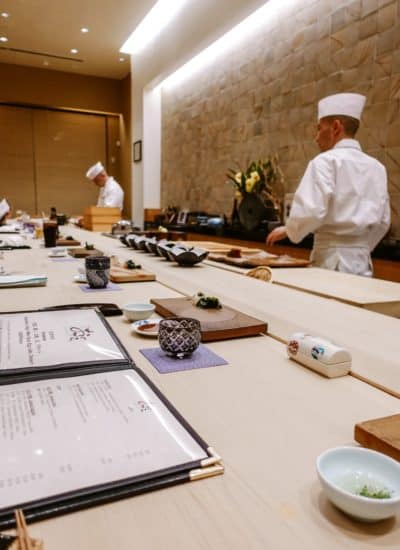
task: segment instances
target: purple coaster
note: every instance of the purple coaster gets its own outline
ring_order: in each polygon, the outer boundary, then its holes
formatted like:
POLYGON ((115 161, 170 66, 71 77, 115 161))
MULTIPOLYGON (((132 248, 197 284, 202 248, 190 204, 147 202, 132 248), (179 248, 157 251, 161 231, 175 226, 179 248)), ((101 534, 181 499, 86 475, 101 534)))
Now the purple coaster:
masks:
POLYGON ((53 257, 50 259, 54 262, 64 262, 79 261, 75 258, 69 257, 63 257, 59 258, 53 257))
POLYGON ((99 292, 114 291, 118 291, 122 290, 120 286, 120 285, 110 282, 109 282, 105 288, 96 289, 89 287, 90 286, 86 284, 84 285, 79 285, 80 289, 84 292, 92 293, 93 292, 99 292))
POLYGON ((140 351, 159 372, 163 374, 200 368, 205 368, 229 364, 228 362, 216 354, 204 345, 200 345, 191 356, 183 359, 178 359, 167 356, 160 348, 151 348, 141 349, 140 351))

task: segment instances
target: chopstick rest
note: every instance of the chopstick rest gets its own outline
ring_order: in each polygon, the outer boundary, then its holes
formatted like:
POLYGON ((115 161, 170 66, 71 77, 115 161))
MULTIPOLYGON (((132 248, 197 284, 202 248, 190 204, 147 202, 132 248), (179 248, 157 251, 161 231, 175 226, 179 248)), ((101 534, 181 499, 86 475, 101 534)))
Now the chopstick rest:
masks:
POLYGON ((302 333, 294 333, 291 337, 287 346, 287 351, 289 358, 312 369, 329 378, 339 377, 348 374, 351 368, 351 355, 349 351, 334 344, 322 338, 302 333))

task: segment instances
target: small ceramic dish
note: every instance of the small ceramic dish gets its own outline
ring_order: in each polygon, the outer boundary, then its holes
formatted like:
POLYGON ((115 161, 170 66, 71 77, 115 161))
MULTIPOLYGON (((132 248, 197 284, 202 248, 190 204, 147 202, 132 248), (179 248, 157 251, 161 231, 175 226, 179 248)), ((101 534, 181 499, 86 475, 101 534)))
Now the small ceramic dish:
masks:
POLYGON ((80 274, 74 275, 74 281, 78 283, 87 283, 86 274, 82 273, 78 273, 80 274))
POLYGON ((400 511, 400 463, 381 453, 360 447, 338 447, 326 451, 319 456, 316 463, 318 476, 328 499, 336 506, 344 512, 357 520, 365 522, 372 522, 382 520, 393 516, 400 511))
POLYGON ((131 326, 133 331, 142 336, 158 337, 160 319, 144 319, 146 320, 141 320, 133 322, 131 326))
POLYGON ((146 319, 154 312, 155 308, 154 304, 146 303, 130 303, 132 304, 127 304, 122 307, 123 312, 126 318, 130 321, 134 321, 146 319))
POLYGON ((67 252, 66 248, 54 248, 53 250, 52 248, 48 254, 49 257, 54 258, 62 258, 67 256, 67 252))

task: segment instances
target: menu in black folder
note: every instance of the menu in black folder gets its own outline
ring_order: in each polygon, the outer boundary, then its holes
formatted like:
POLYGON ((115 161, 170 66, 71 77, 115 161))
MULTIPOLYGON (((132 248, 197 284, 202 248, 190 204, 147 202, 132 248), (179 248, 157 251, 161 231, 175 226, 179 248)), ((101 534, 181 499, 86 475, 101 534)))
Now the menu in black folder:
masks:
POLYGON ((30 370, 35 371, 64 367, 107 364, 127 364, 129 360, 127 354, 99 312, 94 309, 77 309, 73 310, 32 311, 0 314, 0 375, 21 370, 30 370))
POLYGON ((0 525, 10 525, 13 520, 13 509, 22 507, 28 519, 37 519, 191 479, 194 470, 204 477, 223 472, 218 458, 135 365, 99 313, 87 310, 71 310, 60 315, 61 311, 0 314, 2 362, 0 370, 17 373, 12 377, 0 378, 0 525), (91 345, 79 349, 83 360, 80 364, 74 350, 71 356, 75 362, 55 371, 48 362, 50 356, 56 365, 65 364, 65 345, 70 346, 70 319, 76 327, 90 326, 93 331, 91 345), (23 368, 31 356, 26 347, 17 345, 14 332, 16 326, 21 333, 24 345, 32 331, 54 332, 59 356, 51 346, 43 346, 27 370, 23 368), (116 356, 117 364, 111 357, 105 369, 102 353, 105 348, 116 356), (126 361, 125 366, 120 365, 121 355, 126 361), (5 338, 8 328, 12 332, 5 338), (17 364, 12 363, 17 359, 22 361, 17 364), (35 365, 39 370, 34 374, 35 365))

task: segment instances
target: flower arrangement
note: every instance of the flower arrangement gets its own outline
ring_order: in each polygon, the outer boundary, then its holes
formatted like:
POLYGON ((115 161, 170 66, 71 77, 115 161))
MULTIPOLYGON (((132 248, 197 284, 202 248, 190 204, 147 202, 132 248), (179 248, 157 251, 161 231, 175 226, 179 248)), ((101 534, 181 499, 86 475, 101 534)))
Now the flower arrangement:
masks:
POLYGON ((272 203, 274 207, 280 210, 281 205, 281 201, 280 197, 283 192, 283 187, 284 177, 278 163, 278 158, 276 154, 263 161, 252 161, 245 171, 237 171, 233 169, 229 169, 227 175, 229 183, 233 184, 235 191, 235 199, 242 199, 247 195, 254 194, 259 195, 262 200, 266 203, 268 202, 272 203))

